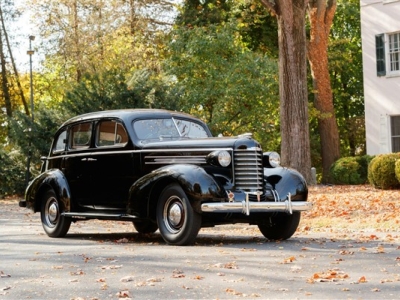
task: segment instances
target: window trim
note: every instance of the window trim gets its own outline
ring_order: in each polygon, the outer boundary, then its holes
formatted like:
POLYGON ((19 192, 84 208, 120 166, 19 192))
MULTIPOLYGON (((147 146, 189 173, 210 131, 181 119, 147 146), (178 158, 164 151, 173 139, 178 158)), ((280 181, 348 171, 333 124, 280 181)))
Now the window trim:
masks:
MULTIPOLYGON (((390 146, 391 152, 400 152, 400 147, 399 145, 398 149, 394 149, 394 144, 393 142, 394 138, 399 139, 400 139, 400 133, 399 134, 395 135, 393 135, 393 122, 394 118, 396 118, 400 119, 400 115, 390 115, 390 146)), ((400 129, 399 128, 399 133, 400 131, 400 129)))
POLYGON ((387 52, 388 60, 388 67, 387 65, 388 73, 391 75, 400 75, 400 31, 396 31, 398 32, 387 33, 388 48, 387 52), (393 36, 397 35, 397 47, 395 53, 394 51, 392 52, 390 40, 390 37, 393 36), (392 57, 393 54, 397 54, 397 65, 398 69, 396 70, 392 70, 392 64, 393 66, 392 57))

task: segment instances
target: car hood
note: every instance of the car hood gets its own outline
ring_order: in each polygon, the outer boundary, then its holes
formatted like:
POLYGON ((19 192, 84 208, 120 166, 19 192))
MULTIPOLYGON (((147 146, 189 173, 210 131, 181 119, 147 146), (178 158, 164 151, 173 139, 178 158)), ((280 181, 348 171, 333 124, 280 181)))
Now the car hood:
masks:
POLYGON ((243 137, 216 137, 197 139, 189 139, 167 140, 154 142, 143 144, 141 148, 144 150, 159 149, 195 149, 193 148, 202 149, 208 149, 231 148, 236 149, 261 148, 260 144, 249 136, 245 136, 243 137))

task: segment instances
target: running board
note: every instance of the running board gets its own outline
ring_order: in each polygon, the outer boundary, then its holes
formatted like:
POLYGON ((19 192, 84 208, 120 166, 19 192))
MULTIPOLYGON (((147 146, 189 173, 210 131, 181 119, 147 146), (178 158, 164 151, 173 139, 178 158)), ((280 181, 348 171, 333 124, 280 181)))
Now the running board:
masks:
POLYGON ((120 220, 124 221, 124 220, 128 221, 142 219, 138 217, 133 215, 123 214, 119 214, 95 213, 90 213, 70 212, 65 212, 61 214, 61 215, 65 217, 69 217, 75 219, 93 219, 114 220, 120 220))

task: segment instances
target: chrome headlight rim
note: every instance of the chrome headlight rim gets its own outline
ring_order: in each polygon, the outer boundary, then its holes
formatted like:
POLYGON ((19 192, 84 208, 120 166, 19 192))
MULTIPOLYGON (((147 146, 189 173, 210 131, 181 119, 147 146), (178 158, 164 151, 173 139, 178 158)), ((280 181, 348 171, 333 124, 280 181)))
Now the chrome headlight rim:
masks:
POLYGON ((207 155, 206 160, 208 164, 219 167, 227 167, 231 165, 232 160, 232 156, 228 151, 224 150, 215 150, 207 155))
POLYGON ((229 152, 225 150, 220 150, 222 151, 218 151, 217 155, 218 163, 223 167, 227 167, 231 164, 232 158, 229 152))
POLYGON ((264 155, 264 167, 276 168, 281 166, 280 161, 280 157, 279 153, 272 151, 270 152, 265 152, 264 155), (268 159, 265 159, 266 158, 268 159))

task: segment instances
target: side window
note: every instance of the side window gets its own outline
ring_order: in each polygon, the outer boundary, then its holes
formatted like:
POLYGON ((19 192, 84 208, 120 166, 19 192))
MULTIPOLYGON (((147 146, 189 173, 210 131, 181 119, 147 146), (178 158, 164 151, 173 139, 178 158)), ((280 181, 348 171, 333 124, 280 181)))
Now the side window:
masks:
POLYGON ((84 149, 89 148, 90 144, 92 129, 92 124, 90 123, 81 123, 83 124, 79 124, 72 127, 70 133, 70 148, 73 149, 84 149))
POLYGON ((98 124, 97 129, 97 135, 96 145, 100 147, 109 146, 125 146, 128 141, 128 136, 122 124, 115 121, 103 121, 98 124))
POLYGON ((53 148, 53 152, 58 152, 63 151, 65 150, 66 142, 66 130, 65 130, 61 132, 56 139, 56 141, 53 148))

